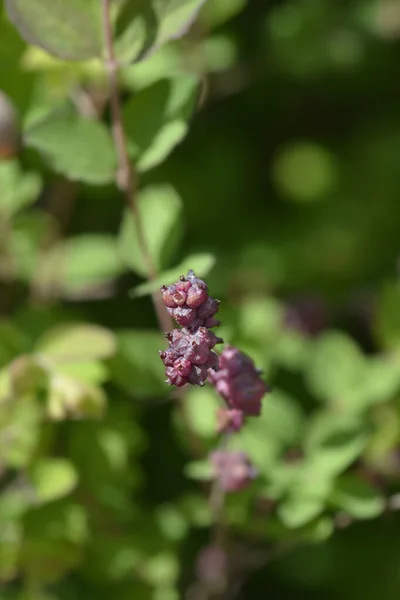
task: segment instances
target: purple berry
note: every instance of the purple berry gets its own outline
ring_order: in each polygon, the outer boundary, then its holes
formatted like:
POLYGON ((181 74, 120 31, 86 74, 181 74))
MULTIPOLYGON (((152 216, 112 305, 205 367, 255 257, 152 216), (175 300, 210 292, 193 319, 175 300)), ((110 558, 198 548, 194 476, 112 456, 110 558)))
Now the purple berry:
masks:
POLYGON ((258 416, 261 411, 261 401, 263 397, 270 389, 261 378, 259 370, 256 369, 251 358, 241 352, 236 348, 227 346, 219 357, 219 371, 210 370, 209 379, 212 384, 225 401, 229 408, 242 411, 245 416, 258 416))
POLYGON ((167 287, 162 285, 162 298, 168 312, 182 328, 174 330, 165 334, 169 344, 169 349, 160 352, 161 359, 166 367, 167 383, 180 387, 186 383, 204 385, 208 375, 208 369, 218 370, 219 359, 217 354, 211 350, 217 343, 223 343, 221 339, 208 329, 219 323, 212 316, 218 311, 219 301, 209 297, 206 283, 196 277, 193 271, 189 271, 187 277, 182 276, 179 281, 167 287))

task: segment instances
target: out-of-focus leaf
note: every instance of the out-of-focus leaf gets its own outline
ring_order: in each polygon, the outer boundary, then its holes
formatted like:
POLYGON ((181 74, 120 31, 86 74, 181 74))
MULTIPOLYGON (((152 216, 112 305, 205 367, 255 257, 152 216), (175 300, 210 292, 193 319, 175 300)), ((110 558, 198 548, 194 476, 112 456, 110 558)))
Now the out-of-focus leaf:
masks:
POLYGON ((16 576, 18 572, 22 533, 22 526, 13 522, 8 522, 2 526, 2 534, 0 537, 0 582, 5 582, 12 581, 16 576))
POLYGON ((42 503, 50 502, 68 495, 74 490, 78 482, 78 475, 72 463, 66 459, 54 458, 49 458, 36 461, 31 470, 31 479, 38 501, 42 503))
POLYGON ((109 375, 107 367, 104 363, 92 361, 93 362, 66 363, 68 364, 57 365, 57 372, 82 382, 84 383, 97 385, 103 383, 107 380, 109 375))
POLYGON ((155 41, 157 33, 157 19, 152 4, 149 0, 114 0, 114 4, 117 11, 115 19, 115 31, 114 35, 115 41, 115 52, 119 60, 127 63, 140 59, 152 45, 155 41))
MULTIPOLYGON (((147 242, 148 250, 155 266, 159 268, 167 266, 176 249, 181 233, 182 204, 178 195, 170 185, 154 185, 143 190, 138 196, 138 209, 141 216, 141 221, 145 238, 147 242)), ((126 210, 120 233, 119 240, 121 256, 127 265, 140 275, 144 276, 148 275, 145 260, 143 256, 132 214, 126 210)))
POLYGON ((151 557, 146 561, 142 573, 145 579, 156 585, 166 585, 173 582, 177 579, 179 572, 179 565, 176 555, 170 552, 164 552, 151 557))
POLYGON ((220 399, 211 386, 204 389, 191 388, 185 395, 185 422, 184 427, 189 427, 191 431, 202 437, 209 438, 215 436, 217 432, 216 412, 221 403, 220 399))
POLYGON ((152 4, 159 20, 159 29, 156 44, 160 45, 171 39, 176 39, 186 34, 196 17, 205 0, 152 0, 152 4))
POLYGON ((66 176, 70 179, 94 185, 101 185, 112 182, 115 177, 117 162, 113 141, 109 132, 105 126, 98 121, 76 117, 67 116, 62 117, 54 115, 28 127, 24 134, 24 139, 27 146, 38 151, 55 171, 66 176))
POLYGON ((23 355, 13 361, 9 367, 10 382, 13 393, 19 396, 23 396, 32 392, 36 392, 40 388, 44 389, 47 383, 47 379, 48 377, 46 369, 33 357, 28 355, 23 355))
POLYGON ((11 467, 18 468, 22 468, 27 466, 31 462, 32 456, 38 444, 41 430, 40 426, 43 415, 43 409, 39 404, 35 402, 35 398, 31 396, 17 398, 5 398, 0 404, 0 455, 4 464, 11 467))
POLYGON ((113 356, 116 350, 116 340, 114 335, 111 331, 99 326, 82 323, 71 324, 58 326, 44 334, 37 344, 36 351, 50 358, 53 362, 67 363, 86 362, 92 360, 107 358, 113 356))
POLYGON ((283 523, 290 528, 297 528, 304 525, 321 514, 324 508, 324 500, 316 496, 310 495, 306 493, 301 493, 303 494, 294 495, 287 498, 280 503, 278 509, 278 514, 283 523))
POLYGON ((144 171, 154 167, 165 159, 172 150, 183 138, 187 131, 187 122, 194 109, 198 91, 198 83, 196 79, 187 75, 162 80, 142 90, 127 103, 124 108, 124 118, 125 128, 128 133, 130 153, 138 169, 144 171))
POLYGON ((347 336, 338 332, 330 332, 320 336, 313 346, 307 367, 306 375, 308 384, 317 397, 324 400, 335 401, 350 397, 358 388, 363 381, 365 373, 365 360, 360 351, 352 340, 347 336))
POLYGON ((332 475, 336 475, 342 472, 354 462, 363 452, 368 442, 368 430, 361 419, 344 414, 328 412, 322 412, 314 417, 310 422, 304 440, 306 454, 309 458, 313 470, 332 475))
POLYGON ((70 0, 66 3, 58 0, 6 0, 6 6, 11 20, 27 43, 40 46, 60 58, 72 60, 82 60, 101 55, 103 43, 101 13, 99 0, 70 0))
POLYGON ((181 274, 185 275, 190 268, 195 272, 198 277, 205 277, 213 267, 216 261, 215 257, 211 254, 204 253, 189 256, 177 266, 162 273, 153 281, 144 283, 134 288, 130 295, 133 297, 141 297, 152 293, 159 290, 161 285, 169 285, 178 279, 181 274))
POLYGON ((193 461, 185 465, 185 474, 188 478, 201 481, 208 481, 213 478, 214 472, 212 464, 207 460, 202 461, 193 461))
POLYGON ((54 373, 50 378, 50 383, 48 393, 47 412, 49 417, 54 420, 61 420, 69 417, 76 418, 89 418, 102 416, 106 403, 106 399, 102 389, 94 385, 87 384, 82 376, 75 378, 63 375, 62 373, 54 373))
POLYGON ((112 379, 125 390, 138 396, 144 398, 160 394, 167 394, 170 389, 164 382, 165 378, 164 367, 159 356, 159 350, 165 348, 166 342, 162 335, 154 331, 138 330, 125 330, 117 334, 118 346, 117 355, 109 363, 110 371, 112 379))
POLYGON ((164 536, 173 541, 178 541, 184 538, 188 530, 188 523, 184 516, 178 508, 172 504, 158 506, 156 515, 159 526, 164 536))
POLYGON ((24 173, 17 162, 0 162, 0 211, 5 217, 10 217, 23 208, 33 203, 38 198, 42 185, 41 179, 39 174, 31 172, 24 173))
POLYGON ((334 490, 331 497, 331 501, 334 506, 357 519, 370 519, 379 516, 385 509, 385 499, 373 486, 365 482, 354 476, 348 475, 344 475, 336 482, 334 490))
POLYGON ((82 235, 80 236, 70 237, 63 245, 61 249, 60 264, 61 273, 60 278, 62 279, 64 289, 69 292, 79 291, 106 283, 120 275, 124 270, 124 266, 120 258, 115 238, 111 236, 95 235, 82 235))

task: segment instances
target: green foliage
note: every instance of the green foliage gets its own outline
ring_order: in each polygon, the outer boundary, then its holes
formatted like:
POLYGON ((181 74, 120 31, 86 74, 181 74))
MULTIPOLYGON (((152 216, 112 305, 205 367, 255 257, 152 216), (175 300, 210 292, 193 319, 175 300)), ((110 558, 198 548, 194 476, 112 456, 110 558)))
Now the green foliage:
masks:
POLYGON ((25 142, 27 146, 38 150, 45 158, 56 172, 66 176, 73 181, 81 181, 95 185, 99 185, 111 182, 114 178, 116 169, 116 156, 111 136, 103 124, 93 120, 74 117, 69 118, 54 116, 32 125, 25 132, 25 142))
MULTIPOLYGON (((150 256, 157 268, 165 267, 175 252, 179 241, 182 227, 182 202, 174 189, 167 185, 158 185, 143 189, 138 199, 138 210, 142 220, 145 239, 147 243, 150 256)), ((143 254, 137 230, 131 212, 126 210, 122 224, 119 239, 121 255, 127 265, 139 274, 145 276, 147 272, 146 260, 143 254)))
POLYGON ((110 22, 115 48, 115 65, 105 63, 104 4, 99 0, 0 0, 0 308, 0 596, 6 600, 71 600, 76 598, 177 600, 182 597, 265 597, 272 589, 275 597, 397 599, 400 418, 400 290, 396 268, 398 253, 399 124, 395 84, 397 79, 399 18, 390 0, 361 0, 355 3, 326 3, 310 0, 256 3, 239 0, 110 0, 110 22), (175 390, 167 386, 159 353, 168 343, 157 328, 151 296, 192 268, 220 301, 221 337, 250 355, 270 386, 260 417, 248 417, 242 431, 222 439, 216 431, 216 410, 224 404, 212 387, 175 390), (220 496, 208 455, 220 441, 229 449, 247 453, 259 476, 243 491, 220 496), (218 536, 226 540, 231 556, 229 589, 214 589, 220 582, 199 583, 197 555, 218 536), (121 166, 120 125, 126 136, 126 149, 133 171, 134 198, 125 196, 126 174, 121 166), (115 67, 121 114, 116 123, 108 76, 115 67), (367 100, 372 87, 380 90, 380 111, 367 100), (143 254, 143 238, 154 269, 143 254))
POLYGON ((137 93, 124 107, 124 123, 129 139, 129 150, 138 170, 143 171, 153 168, 166 159, 175 146, 182 141, 187 132, 187 122, 194 109, 198 93, 198 83, 195 77, 189 76, 180 76, 161 80, 137 93))
POLYGON ((102 44, 101 14, 99 10, 99 3, 95 0, 71 0, 68 4, 41 0, 7 0, 6 4, 10 17, 26 41, 32 44, 41 46, 48 51, 61 58, 76 60, 92 58, 101 54, 102 44))

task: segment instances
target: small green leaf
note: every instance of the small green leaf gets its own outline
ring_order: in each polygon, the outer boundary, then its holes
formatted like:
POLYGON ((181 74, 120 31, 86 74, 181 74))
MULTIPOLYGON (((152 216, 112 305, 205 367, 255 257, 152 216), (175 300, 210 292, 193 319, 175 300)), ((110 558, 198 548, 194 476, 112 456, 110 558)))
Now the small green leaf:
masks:
POLYGON ((43 459, 34 463, 31 473, 31 480, 36 493, 37 497, 40 502, 50 502, 66 496, 72 492, 78 483, 78 475, 72 463, 66 459, 50 458, 48 459, 43 459))
POLYGON ((374 518, 382 514, 385 509, 385 499, 374 487, 352 475, 344 475, 337 481, 331 497, 331 501, 333 505, 356 519, 369 519, 374 518))
MULTIPOLYGON (((138 196, 138 209, 141 216, 141 221, 149 252, 155 266, 159 269, 166 266, 173 255, 179 241, 181 230, 181 220, 182 204, 180 198, 172 187, 168 185, 154 185, 143 190, 138 196)), ((146 263, 142 253, 138 238, 137 231, 131 212, 126 210, 119 237, 119 243, 121 255, 126 264, 136 272, 143 276, 147 275, 146 263)))
POLYGON ((131 291, 131 297, 141 297, 152 293, 155 291, 159 291, 161 285, 169 285, 178 279, 181 274, 186 274, 189 269, 192 269, 198 277, 205 277, 212 269, 216 261, 215 257, 213 255, 204 253, 189 256, 177 266, 162 273, 153 281, 142 284, 138 286, 131 291))
POLYGON ((41 422, 43 415, 43 408, 35 401, 35 397, 29 395, 25 397, 14 397, 11 403, 9 398, 1 398, 0 411, 0 455, 4 464, 8 466, 20 469, 27 466, 31 461, 39 440, 41 422))
POLYGON ((24 137, 26 145, 37 150, 55 171, 66 176, 70 179, 94 185, 102 185, 114 181, 117 165, 116 154, 111 136, 105 125, 97 121, 66 115, 62 117, 54 115, 30 126, 25 132, 24 137))
POLYGON ((79 235, 81 236, 70 237, 64 244, 61 249, 61 274, 64 289, 68 292, 78 292, 90 288, 104 284, 115 278, 124 271, 124 266, 120 258, 116 242, 114 236, 98 235, 79 235))
POLYGON ((332 476, 342 472, 352 464, 363 452, 368 442, 368 432, 362 420, 345 414, 333 413, 327 411, 316 415, 311 421, 305 436, 305 450, 313 469, 332 476))
POLYGON ((320 399, 331 401, 341 401, 348 398, 351 405, 351 398, 358 390, 363 381, 366 369, 365 359, 356 345, 348 336, 338 332, 329 332, 320 336, 313 346, 309 359, 306 372, 306 378, 312 392, 320 399))
POLYGON ((4 216, 11 217, 20 210, 36 201, 40 193, 42 186, 40 175, 36 173, 30 172, 24 173, 16 161, 10 162, 0 162, 0 211, 4 216))
POLYGON ((186 34, 189 29, 196 18, 205 0, 152 0, 153 6, 159 20, 159 30, 157 38, 157 46, 161 45, 169 40, 178 38, 186 34))
POLYGON ((110 331, 100 326, 84 324, 69 324, 59 326, 49 331, 39 340, 36 350, 56 362, 64 363, 86 362, 91 360, 108 358, 114 354, 116 350, 116 340, 114 334, 110 331))
POLYGON ((57 372, 66 375, 84 383, 97 385, 103 383, 107 380, 109 375, 108 370, 104 363, 98 362, 81 362, 77 363, 70 363, 59 365, 57 365, 57 372))
POLYGON ((202 437, 209 438, 215 436, 217 432, 216 412, 221 403, 220 399, 216 392, 210 386, 203 389, 191 388, 185 395, 185 426, 189 427, 191 431, 202 437))
POLYGON ((208 481, 212 479, 214 475, 213 465, 207 460, 202 461, 193 461, 187 464, 184 470, 186 477, 196 480, 201 481, 208 481))
POLYGON ((194 109, 198 93, 198 83, 196 79, 187 75, 183 75, 168 79, 164 79, 138 92, 124 107, 124 121, 129 140, 129 150, 137 168, 144 171, 154 167, 164 160, 172 150, 183 138, 188 130, 186 124, 194 109))
POLYGON ((66 376, 60 373, 56 373, 51 376, 48 394, 47 405, 47 413, 51 420, 57 421, 69 418, 97 418, 103 415, 106 403, 106 399, 102 389, 94 385, 87 384, 82 381, 82 377, 78 378, 74 378, 66 376))
POLYGON ((25 41, 30 44, 39 46, 58 57, 69 60, 83 60, 97 56, 101 56, 103 43, 101 12, 99 0, 70 0, 66 2, 62 0, 6 0, 5 4, 10 18, 25 41))
POLYGON ((300 527, 317 517, 324 511, 324 503, 323 499, 305 492, 290 496, 280 503, 278 509, 278 515, 284 524, 291 529, 300 527))
POLYGON ((179 572, 179 563, 176 555, 170 552, 164 552, 148 558, 143 566, 142 576, 148 581, 157 586, 164 586, 175 581, 177 579, 179 572))
POLYGON ((155 41, 157 33, 157 17, 149 0, 118 0, 117 11, 115 21, 114 33, 115 45, 115 52, 120 62, 129 63, 139 59, 152 46, 155 41))

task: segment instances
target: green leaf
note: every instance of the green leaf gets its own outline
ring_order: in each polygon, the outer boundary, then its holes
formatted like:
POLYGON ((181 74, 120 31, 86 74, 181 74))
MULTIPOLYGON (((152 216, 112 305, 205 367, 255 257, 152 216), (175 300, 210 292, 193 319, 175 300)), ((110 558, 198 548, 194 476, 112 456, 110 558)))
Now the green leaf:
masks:
POLYGON ((213 467, 209 460, 204 460, 202 461, 193 461, 185 465, 185 469, 184 470, 186 477, 196 480, 201 481, 208 481, 212 479, 214 475, 213 467))
POLYGON ((94 418, 103 416, 106 400, 104 393, 101 388, 85 382, 82 376, 73 377, 67 376, 61 372, 52 374, 48 391, 47 408, 48 416, 53 420, 57 421, 68 418, 94 418))
POLYGON ((66 496, 72 492, 78 483, 78 475, 72 463, 65 459, 57 458, 48 458, 35 462, 31 471, 31 480, 39 502, 50 502, 66 496))
POLYGON ((182 75, 168 79, 164 79, 140 91, 125 105, 123 115, 125 128, 128 133, 130 153, 138 170, 145 171, 154 167, 163 161, 177 144, 183 139, 187 131, 187 122, 195 107, 198 93, 198 82, 193 76, 182 75))
POLYGON ((115 177, 117 162, 113 141, 110 134, 105 125, 97 121, 73 116, 58 116, 54 115, 30 126, 25 132, 24 139, 27 146, 36 149, 56 172, 66 176, 71 180, 80 181, 94 185, 101 185, 112 182, 115 177))
POLYGON ((7 398, 1 399, 0 406, 0 455, 4 464, 11 467, 18 468, 26 467, 30 462, 38 444, 40 433, 40 427, 43 414, 42 406, 35 402, 35 398, 31 396, 13 398, 12 402, 7 398))
POLYGON ((52 359, 52 361, 63 363, 67 362, 74 363, 79 361, 86 362, 91 360, 108 358, 114 354, 116 350, 116 338, 112 332, 100 326, 85 324, 69 324, 56 327, 45 334, 39 341, 35 350, 52 359))
POLYGON ((156 15, 149 0, 118 0, 115 22, 115 31, 114 35, 115 43, 115 52, 120 62, 129 63, 140 58, 154 44, 157 34, 157 28, 158 24, 156 15))
MULTIPOLYGON (((180 198, 172 187, 168 185, 154 185, 143 190, 138 197, 138 207, 144 234, 149 252, 155 266, 159 269, 166 266, 174 253, 180 238, 181 230, 181 220, 182 204, 180 198)), ((142 254, 133 217, 130 211, 126 211, 122 224, 119 239, 120 254, 127 265, 140 275, 147 276, 146 263, 142 254)))
POLYGON ((354 476, 350 475, 344 475, 337 481, 331 497, 331 501, 333 505, 356 519, 369 519, 377 517, 384 512, 386 504, 384 498, 374 487, 354 476))
POLYGON ((221 400, 215 391, 210 386, 203 389, 191 388, 185 395, 185 427, 189 427, 191 431, 202 437, 208 438, 216 436, 217 428, 216 411, 221 404, 221 400))
POLYGON ((61 248, 61 275, 64 289, 68 292, 73 293, 99 286, 110 281, 120 275, 124 270, 124 266, 120 258, 117 245, 113 236, 87 234, 68 238, 61 248))
POLYGON ((57 372, 66 375, 84 383, 97 385, 105 382, 109 376, 108 370, 104 363, 98 362, 80 362, 78 363, 70 363, 59 365, 57 365, 57 372))
POLYGON ((319 399, 330 401, 341 401, 348 398, 351 405, 351 398, 358 390, 363 381, 366 370, 366 362, 359 349, 349 337, 339 332, 329 332, 319 337, 313 346, 307 366, 306 379, 311 390, 319 399))
POLYGON ((36 201, 40 193, 42 186, 40 175, 32 172, 24 173, 16 161, 9 162, 0 162, 0 211, 3 216, 11 217, 20 210, 36 201))
POLYGON ((171 39, 175 39, 185 35, 197 16, 200 9, 206 0, 152 0, 153 6, 159 20, 159 30, 157 38, 157 45, 160 45, 171 39))
POLYGON ((361 419, 344 414, 333 413, 328 411, 316 415, 311 421, 305 436, 305 450, 313 470, 319 470, 327 475, 335 475, 341 473, 353 463, 363 452, 368 442, 368 431, 361 419))
POLYGON ((165 369, 159 357, 159 350, 166 346, 165 338, 160 334, 154 331, 138 330, 128 330, 117 333, 118 353, 109 363, 111 377, 115 383, 130 393, 140 397, 145 398, 160 394, 169 394, 170 388, 164 383, 165 377, 165 369))
POLYGON ((285 525, 291 529, 300 527, 317 517, 324 511, 324 501, 323 499, 304 492, 288 497, 279 504, 278 509, 278 513, 279 517, 285 525))
POLYGON ((82 60, 94 57, 101 56, 103 43, 101 13, 99 0, 42 0, 6 0, 5 4, 10 18, 23 38, 27 43, 41 47, 60 58, 70 60, 82 60))
POLYGON ((193 269, 198 277, 205 277, 213 267, 216 261, 215 257, 213 255, 204 253, 205 254, 190 255, 177 266, 164 272, 159 274, 157 278, 153 281, 141 284, 131 291, 131 297, 141 297, 152 293, 155 291, 159 291, 161 285, 169 285, 178 279, 181 274, 186 274, 189 269, 193 269))

